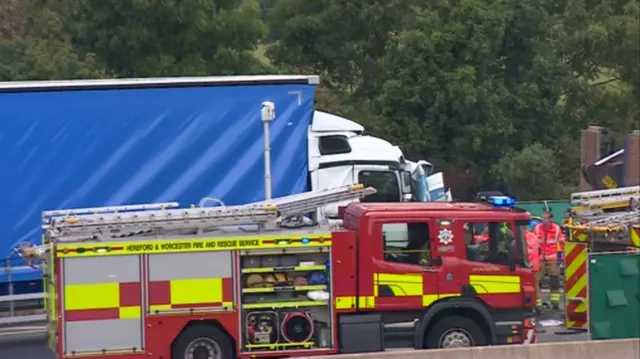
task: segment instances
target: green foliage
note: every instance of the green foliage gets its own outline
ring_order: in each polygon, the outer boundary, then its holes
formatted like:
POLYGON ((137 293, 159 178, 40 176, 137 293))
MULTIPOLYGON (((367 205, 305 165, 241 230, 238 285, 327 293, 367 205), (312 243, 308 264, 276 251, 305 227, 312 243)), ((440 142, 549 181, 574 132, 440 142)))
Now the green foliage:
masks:
POLYGON ((355 0, 351 1, 333 0, 301 1, 297 0, 278 0, 271 12, 269 26, 278 42, 267 52, 276 64, 299 71, 309 71, 323 75, 323 81, 326 86, 349 92, 361 99, 376 93, 383 70, 381 61, 386 51, 387 42, 404 25, 411 23, 416 11, 416 5, 421 1, 411 0, 355 0))
POLYGON ((491 169, 491 174, 505 183, 508 189, 509 193, 519 199, 536 200, 540 200, 552 198, 568 198, 571 191, 576 189, 572 186, 558 183, 560 178, 560 172, 555 160, 555 154, 553 150, 545 147, 539 143, 534 143, 517 152, 506 153, 491 169))
POLYGON ((89 54, 82 58, 74 52, 69 42, 61 41, 44 40, 31 37, 17 38, 13 41, 8 43, 0 43, 0 81, 14 80, 35 80, 46 79, 51 80, 91 78, 98 78, 106 76, 105 72, 96 65, 94 56, 89 54), (9 67, 5 64, 14 64, 9 67))
POLYGON ((104 63, 106 67, 121 77, 133 77, 260 73, 263 69, 262 64, 252 55, 258 43, 266 34, 266 27, 259 19, 260 5, 254 0, 228 1, 192 0, 187 1, 175 0, 134 0, 130 1, 110 0, 93 1, 75 0, 66 0, 67 9, 73 10, 63 12, 68 16, 65 22, 75 42, 82 51, 95 53, 104 63))
POLYGON ((105 71, 96 64, 94 55, 90 53, 80 54, 75 51, 68 35, 63 31, 62 22, 58 14, 47 7, 40 7, 39 1, 23 0, 9 0, 0 7, 0 19, 5 26, 0 32, 0 77, 0 81, 57 79, 98 78, 107 76, 105 71))
MULTIPOLYGON (((552 142, 555 136, 558 113, 557 103, 569 75, 566 66, 559 64, 548 43, 551 35, 544 25, 546 18, 535 6, 527 7, 521 3, 486 2, 483 7, 476 1, 467 0, 456 4, 443 3, 432 9, 424 10, 415 28, 403 31, 391 42, 386 56, 387 72, 381 95, 377 102, 380 112, 397 123, 402 130, 401 138, 408 140, 406 147, 411 155, 437 157, 453 164, 462 165, 482 174, 488 174, 485 169, 498 161, 503 153, 519 150, 533 141, 552 142)), ((482 176, 475 181, 489 182, 490 178, 482 176)))
POLYGON ((446 172, 446 181, 458 197, 470 197, 478 188, 491 189, 502 183, 522 201, 552 197, 563 198, 578 184, 579 130, 594 123, 624 134, 640 125, 640 8, 638 0, 545 1, 469 0, 438 0, 431 2, 412 0, 99 0, 1 0, 0 5, 0 81, 118 77, 254 74, 275 72, 317 74, 323 78, 317 96, 317 108, 347 117, 364 125, 370 133, 400 145, 408 159, 427 159, 446 172))

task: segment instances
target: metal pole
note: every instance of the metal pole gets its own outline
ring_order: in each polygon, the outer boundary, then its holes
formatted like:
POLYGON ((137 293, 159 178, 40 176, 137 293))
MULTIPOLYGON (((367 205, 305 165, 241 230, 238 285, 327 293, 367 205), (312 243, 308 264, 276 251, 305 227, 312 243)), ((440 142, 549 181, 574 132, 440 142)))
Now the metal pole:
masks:
MULTIPOLYGON (((6 269, 8 285, 8 294, 9 298, 11 298, 14 294, 14 290, 12 280, 11 262, 10 258, 5 258, 6 264, 6 269)), ((10 299, 9 302, 9 317, 14 317, 15 315, 15 304, 13 300, 14 299, 10 299)))
POLYGON ((265 188, 265 199, 269 201, 272 197, 272 190, 270 160, 270 143, 269 122, 263 122, 264 132, 264 164, 265 170, 264 168, 265 174, 264 180, 265 188))
POLYGON ((266 101, 262 103, 261 113, 261 117, 263 122, 264 134, 264 157, 265 175, 264 179, 265 185, 265 200, 272 200, 272 183, 271 178, 270 155, 270 142, 269 123, 275 120, 275 104, 272 102, 266 101))

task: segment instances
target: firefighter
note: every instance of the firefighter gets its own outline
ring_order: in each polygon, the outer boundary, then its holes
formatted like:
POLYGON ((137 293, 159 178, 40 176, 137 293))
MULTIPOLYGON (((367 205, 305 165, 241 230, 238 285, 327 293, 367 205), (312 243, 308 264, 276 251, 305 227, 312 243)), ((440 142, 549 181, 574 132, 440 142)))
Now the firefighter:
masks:
POLYGON ((559 243, 564 243, 564 234, 560 226, 553 221, 553 214, 548 210, 543 213, 543 220, 534 229, 534 234, 539 241, 541 256, 541 269, 538 273, 539 278, 538 285, 540 281, 545 275, 549 276, 550 292, 550 300, 554 309, 558 309, 560 301, 560 274, 558 262, 558 255, 559 243))
POLYGON ((480 234, 473 235, 474 243, 478 244, 486 242, 489 240, 489 228, 488 224, 483 224, 480 231, 478 231, 482 233, 480 234))
POLYGON ((541 295, 540 286, 541 276, 539 275, 540 271, 540 244, 538 239, 533 232, 528 229, 525 229, 525 239, 527 244, 528 254, 528 258, 531 268, 535 275, 536 281, 535 289, 536 295, 536 306, 540 309, 543 305, 541 295))

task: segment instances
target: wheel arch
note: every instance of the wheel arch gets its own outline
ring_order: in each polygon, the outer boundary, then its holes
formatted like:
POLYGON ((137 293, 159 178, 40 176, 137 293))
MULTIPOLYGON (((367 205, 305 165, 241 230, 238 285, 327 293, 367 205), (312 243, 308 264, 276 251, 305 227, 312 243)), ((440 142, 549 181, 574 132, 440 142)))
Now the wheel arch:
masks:
POLYGON ((496 328, 489 310, 485 304, 476 299, 458 298, 448 298, 435 303, 427 309, 420 321, 414 336, 414 346, 418 349, 424 348, 426 335, 437 321, 438 322, 441 318, 454 315, 468 317, 472 319, 484 331, 489 334, 489 343, 494 345, 497 341, 497 335, 496 328))

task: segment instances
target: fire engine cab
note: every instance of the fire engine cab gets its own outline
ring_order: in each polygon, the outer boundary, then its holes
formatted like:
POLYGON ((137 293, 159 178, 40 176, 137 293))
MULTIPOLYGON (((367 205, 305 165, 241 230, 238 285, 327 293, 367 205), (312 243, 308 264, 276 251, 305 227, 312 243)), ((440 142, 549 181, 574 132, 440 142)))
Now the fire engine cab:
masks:
POLYGON ((430 348, 526 343, 535 342, 535 301, 534 278, 528 266, 524 231, 530 219, 528 213, 510 207, 510 199, 491 197, 480 203, 353 203, 341 209, 342 227, 307 226, 290 219, 331 203, 353 200, 375 193, 375 189, 356 185, 307 193, 241 206, 180 209, 173 203, 52 211, 43 213, 44 245, 24 249, 25 255, 39 257, 47 283, 50 346, 59 357, 119 359, 215 359, 287 357, 382 351, 395 346, 430 348), (485 233, 488 239, 477 242, 474 238, 485 233))

